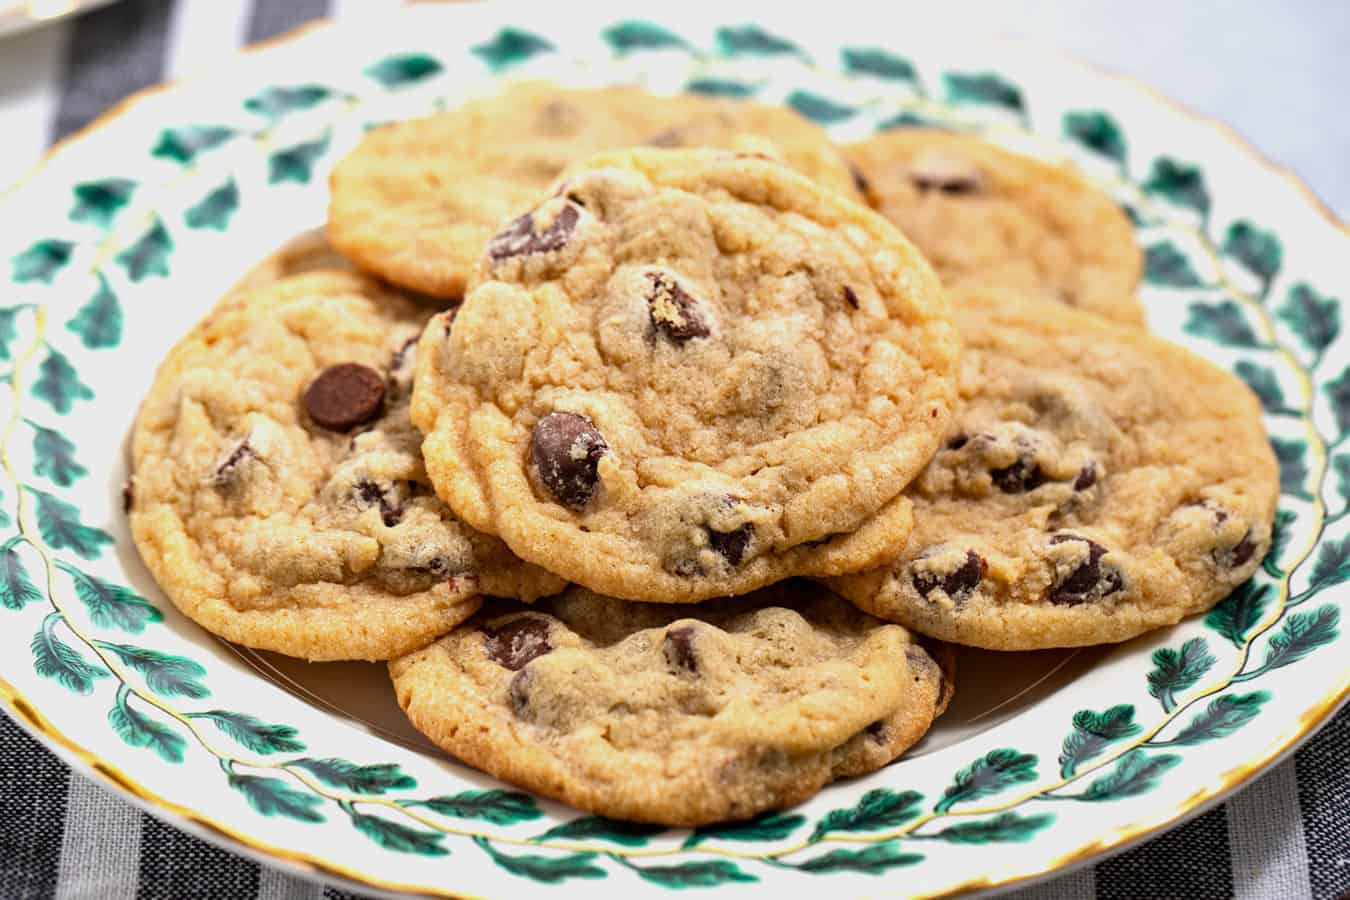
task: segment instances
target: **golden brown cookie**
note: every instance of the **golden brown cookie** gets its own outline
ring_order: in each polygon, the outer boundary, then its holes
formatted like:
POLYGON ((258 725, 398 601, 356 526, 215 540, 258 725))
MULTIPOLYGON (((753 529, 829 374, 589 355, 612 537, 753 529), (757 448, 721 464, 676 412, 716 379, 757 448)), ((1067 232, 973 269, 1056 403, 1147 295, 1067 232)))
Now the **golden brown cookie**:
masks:
POLYGON ((897 129, 845 148, 846 155, 861 174, 873 207, 901 228, 929 259, 949 288, 984 286, 1009 289, 1026 296, 1068 304, 1122 322, 1142 325, 1146 315, 1135 295, 1143 265, 1131 223, 1117 204, 1066 165, 1057 166, 1010 152, 974 137, 925 129, 897 129))
POLYGON ((504 221, 525 211, 565 167, 596 152, 637 145, 729 147, 762 151, 778 157, 826 187, 858 199, 849 170, 822 130, 789 109, 697 95, 662 97, 626 87, 577 90, 539 83, 523 83, 445 114, 390 125, 372 132, 332 173, 328 233, 336 246, 362 266, 396 284, 442 298, 459 299, 487 241, 504 221))
POLYGON ((1260 404, 1243 382, 1182 348, 1079 311, 989 291, 966 291, 953 298, 956 320, 966 345, 960 382, 962 403, 943 447, 907 493, 916 508, 911 542, 894 562, 876 571, 829 580, 832 587, 867 611, 943 640, 1000 650, 1038 649, 1122 641, 1207 609, 1252 575, 1270 546, 1272 521, 1279 490, 1279 471, 1261 420, 1260 404))
POLYGON ((311 659, 386 659, 426 645, 478 609, 481 592, 531 598, 563 589, 563 582, 513 557, 501 543, 455 521, 428 485, 408 409, 416 341, 430 311, 351 273, 320 270, 287 277, 312 261, 311 248, 270 261, 227 297, 168 354, 142 407, 133 433, 130 525, 142 557, 166 593, 185 614, 210 630, 238 643, 311 659))
POLYGON ((627 603, 576 589, 528 608, 489 604, 480 614, 433 646, 389 664, 399 701, 416 727, 454 756, 509 782, 604 816, 672 825, 695 825, 750 816, 803 801, 831 781, 876 770, 892 761, 924 735, 950 695, 950 655, 939 649, 940 664, 903 629, 866 616, 819 586, 793 581, 742 597, 712 601, 695 607, 627 603))
POLYGON ((685 602, 748 591, 792 575, 858 572, 898 552, 909 526, 908 502, 898 494, 924 466, 947 429, 959 346, 936 277, 910 244, 886 221, 776 163, 719 151, 645 149, 593 158, 487 244, 483 277, 458 312, 433 319, 422 340, 413 406, 431 479, 442 497, 467 523, 503 538, 520 556, 598 592, 635 600, 685 602))

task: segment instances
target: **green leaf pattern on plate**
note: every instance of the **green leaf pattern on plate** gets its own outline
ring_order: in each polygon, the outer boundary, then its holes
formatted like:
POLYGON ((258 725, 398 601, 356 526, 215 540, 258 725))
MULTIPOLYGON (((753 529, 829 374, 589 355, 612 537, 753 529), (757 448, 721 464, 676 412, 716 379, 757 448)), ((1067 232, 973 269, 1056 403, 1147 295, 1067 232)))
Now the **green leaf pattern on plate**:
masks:
POLYGON ((66 324, 67 329, 79 335, 84 346, 90 349, 102 349, 115 347, 121 342, 123 325, 123 314, 117 297, 111 289, 105 277, 99 274, 97 290, 66 324))
POLYGON ((110 227, 118 212, 127 206, 137 186, 137 182, 124 178, 111 178, 103 180, 78 184, 74 188, 75 204, 68 215, 72 221, 87 223, 103 229, 110 227))

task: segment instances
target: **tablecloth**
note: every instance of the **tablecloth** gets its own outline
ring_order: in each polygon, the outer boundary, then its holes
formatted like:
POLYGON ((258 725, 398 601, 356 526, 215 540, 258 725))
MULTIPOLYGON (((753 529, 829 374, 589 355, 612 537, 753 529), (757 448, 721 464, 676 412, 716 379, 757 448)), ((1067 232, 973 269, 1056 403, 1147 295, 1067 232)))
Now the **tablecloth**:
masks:
MULTIPOLYGON (((945 0, 940 14, 918 1, 888 6, 888 18, 941 14, 958 26, 1024 34, 1144 78, 1186 103, 1235 124, 1278 161, 1292 166, 1343 216, 1350 211, 1350 118, 1342 115, 1340 86, 1350 77, 1350 4, 1188 3, 1161 2, 1084 4, 1065 0, 1004 5, 945 0)), ((1019 900, 1140 900, 1146 898, 1329 900, 1350 897, 1350 712, 1344 710, 1301 750, 1230 800, 1141 846, 1012 894, 1019 900)), ((130 900, 351 898, 359 895, 301 880, 206 843, 147 815, 65 766, 6 717, 0 715, 0 900, 130 900)), ((0 189, 21 175, 47 144, 75 130, 128 93, 229 56, 240 44, 261 40, 323 15, 345 19, 385 14, 398 0, 125 0, 82 17, 0 42, 0 189)), ((866 16, 869 7, 835 3, 832 10, 866 16)))

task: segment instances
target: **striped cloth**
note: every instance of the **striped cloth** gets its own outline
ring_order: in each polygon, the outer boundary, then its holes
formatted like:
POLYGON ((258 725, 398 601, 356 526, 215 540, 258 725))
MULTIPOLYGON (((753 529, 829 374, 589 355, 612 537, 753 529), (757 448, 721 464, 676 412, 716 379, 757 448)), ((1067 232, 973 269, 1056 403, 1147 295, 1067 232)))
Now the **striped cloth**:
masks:
MULTIPOLYGON (((310 900, 359 896, 291 877, 196 839, 141 812, 65 766, 6 717, 0 716, 0 900, 187 900, 310 900)), ((1342 900, 1350 896, 1350 711, 1343 711, 1301 751, 1224 804, 1135 849, 1011 895, 1019 900, 1139 900, 1143 898, 1342 900)), ((396 0, 124 0, 80 19, 0 44, 0 188, 24 170, 48 143, 75 130, 130 92, 209 64, 244 43, 265 39, 316 17, 356 18, 384 13, 396 0)), ((1337 142, 1329 140, 1327 159, 1332 161, 1337 142)), ((1168 12, 1169 28, 1182 13, 1168 12)))

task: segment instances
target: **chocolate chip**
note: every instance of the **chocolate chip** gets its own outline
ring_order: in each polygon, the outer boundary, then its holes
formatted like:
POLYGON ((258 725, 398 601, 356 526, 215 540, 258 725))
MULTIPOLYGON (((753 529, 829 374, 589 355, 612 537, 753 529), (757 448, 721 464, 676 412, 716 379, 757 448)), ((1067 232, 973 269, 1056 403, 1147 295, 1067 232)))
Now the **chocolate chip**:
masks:
POLYGON ((373 369, 357 363, 343 363, 326 368, 306 389, 303 396, 303 404, 311 419, 320 426, 333 431, 346 431, 372 420, 382 413, 386 389, 385 378, 373 369))
POLYGON ((707 529, 709 543, 713 550, 721 556, 732 566, 739 565, 743 559, 754 534, 754 528, 749 522, 729 532, 719 532, 711 529, 707 529))
POLYGON ((1101 565, 1101 558, 1108 553, 1107 549, 1094 541, 1074 535, 1060 534, 1051 537, 1050 543, 1081 542, 1088 546, 1088 558, 1051 589, 1049 596, 1051 602, 1064 605, 1076 605, 1104 598, 1123 589, 1123 579, 1118 571, 1101 565))
POLYGON ((710 331, 701 313, 697 302, 675 279, 661 272, 645 273, 651 284, 646 296, 651 324, 658 331, 676 343, 682 343, 695 338, 707 337, 710 331))
POLYGON ((124 513, 129 513, 134 505, 134 487, 132 481, 129 479, 124 482, 121 493, 122 505, 124 513))
POLYGON ((402 516, 402 509, 398 504, 390 501, 385 489, 376 482, 363 479, 355 484, 355 495, 358 502, 363 506, 369 506, 378 505, 384 525, 389 528, 397 525, 402 516))
POLYGON ((1009 494, 1024 493, 1035 489, 1046 482, 1045 476, 1037 463, 1029 457, 1023 456, 1007 467, 989 470, 991 477, 995 485, 1002 491, 1009 494))
POLYGON ((237 483, 240 468, 247 460, 256 458, 256 454, 247 440, 243 440, 233 449, 223 462, 218 465, 213 477, 213 485, 220 489, 230 488, 237 483))
POLYGON ((662 132, 650 138, 647 142, 648 146, 661 147, 677 147, 683 145, 683 139, 679 131, 672 128, 662 132))
POLYGON ((391 372, 396 372, 400 370, 408 359, 410 351, 415 347, 418 342, 419 338, 415 336, 407 339, 393 354, 391 358, 389 368, 391 372))
POLYGON ((854 184, 857 191, 865 197, 870 199, 871 195, 871 186, 869 181, 860 168, 852 163, 848 163, 848 167, 854 184))
POLYGON ((485 649, 490 659, 509 670, 518 671, 534 659, 550 652, 553 648, 549 640, 549 621, 539 616, 524 615, 497 626, 484 627, 485 649))
POLYGON ((884 744, 888 738, 888 732, 886 720, 879 720, 866 727, 864 733, 867 737, 880 744, 884 744))
POLYGON ((950 195, 968 195, 980 192, 984 186, 984 180, 979 170, 962 160, 939 157, 931 157, 917 162, 908 175, 911 181, 921 192, 936 191, 950 195))
POLYGON ((967 551, 965 559, 960 567, 945 576, 932 573, 913 572, 912 580, 915 589, 925 600, 932 591, 940 587, 953 602, 961 602, 968 598, 978 586, 987 570, 987 564, 975 551, 967 551))
POLYGON ((540 419, 533 429, 530 446, 530 461, 542 483, 563 506, 580 511, 591 501, 598 482, 598 461, 609 449, 607 443, 591 421, 583 416, 567 412, 552 412, 540 419))
POLYGON ((529 688, 534 675, 528 670, 520 670, 513 677, 508 687, 509 700, 513 711, 516 715, 523 717, 527 712, 529 705, 529 688))
POLYGON ((697 673, 699 666, 694 642, 696 627, 688 624, 668 629, 663 640, 663 652, 666 660, 672 667, 692 673, 697 673))
POLYGON ((1255 543, 1252 539, 1252 531, 1248 529, 1237 544, 1226 550, 1216 549, 1213 554, 1215 561, 1221 568, 1234 569, 1241 567, 1251 560, 1255 553, 1257 548, 1255 543))
POLYGON ((969 435, 963 433, 959 433, 949 438, 946 444, 946 449, 954 451, 963 448, 968 443, 970 439, 969 435))
POLYGON ((859 309, 860 305, 855 291, 849 286, 844 286, 844 297, 847 303, 854 309, 859 309))
POLYGON ((1081 468, 1074 482, 1073 487, 1074 491, 1081 491, 1089 489, 1096 484, 1098 476, 1096 464, 1090 463, 1081 468))
POLYGON ((561 209, 551 225, 541 231, 535 232, 533 213, 527 213, 512 221, 506 229, 491 239, 488 246, 489 255, 494 262, 518 256, 558 251, 566 245, 577 226, 580 214, 576 206, 569 203, 561 209))

